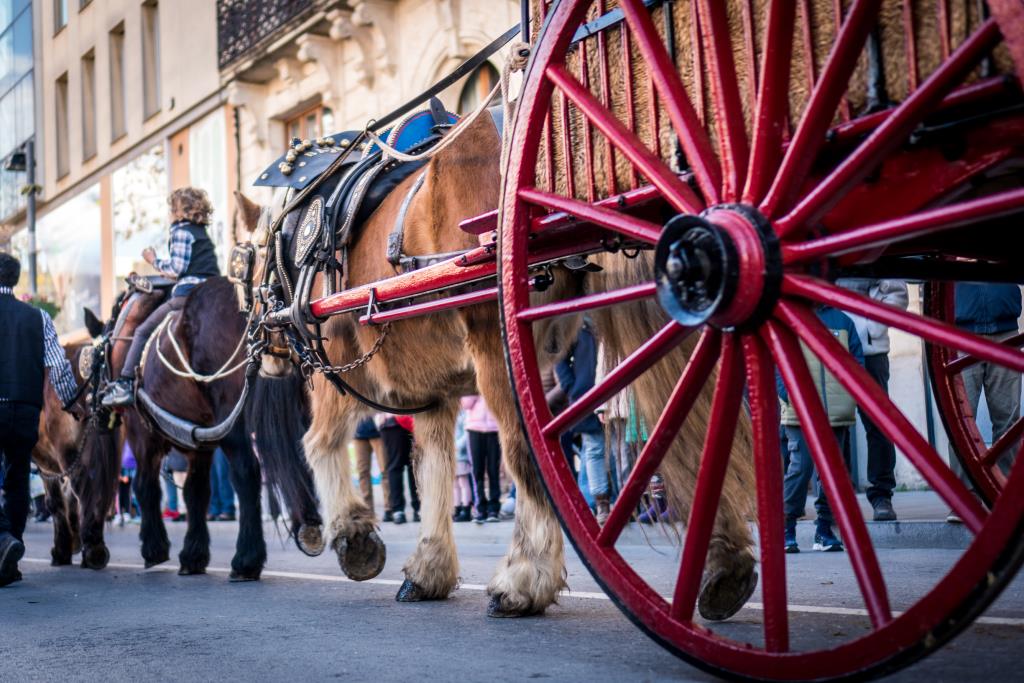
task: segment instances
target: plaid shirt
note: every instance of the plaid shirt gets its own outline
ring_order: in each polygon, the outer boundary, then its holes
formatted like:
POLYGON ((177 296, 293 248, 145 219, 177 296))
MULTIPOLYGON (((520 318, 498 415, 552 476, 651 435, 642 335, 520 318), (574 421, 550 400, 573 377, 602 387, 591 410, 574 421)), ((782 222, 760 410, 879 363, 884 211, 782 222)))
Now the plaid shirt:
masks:
MULTIPOLYGON (((49 380, 65 407, 75 397, 78 387, 69 362, 63 349, 60 345, 57 336, 52 320, 46 312, 40 309, 41 323, 43 327, 44 349, 44 366, 50 369, 49 380)), ((0 294, 14 295, 11 287, 0 287, 0 294)))
POLYGON ((156 258, 153 263, 154 267, 166 275, 177 279, 175 290, 184 285, 193 285, 202 282, 203 278, 194 276, 180 277, 188 268, 191 262, 192 248, 195 239, 187 230, 178 227, 179 223, 177 222, 171 225, 171 233, 168 245, 169 258, 156 258))

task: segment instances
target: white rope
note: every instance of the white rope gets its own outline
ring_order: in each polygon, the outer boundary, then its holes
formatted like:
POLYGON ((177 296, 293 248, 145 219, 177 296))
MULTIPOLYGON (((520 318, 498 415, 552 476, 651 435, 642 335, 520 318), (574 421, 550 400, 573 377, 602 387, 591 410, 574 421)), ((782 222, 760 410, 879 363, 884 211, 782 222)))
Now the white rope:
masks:
POLYGON ((209 375, 202 375, 194 371, 186 359, 182 350, 174 334, 167 335, 180 363, 187 370, 181 370, 173 366, 163 353, 160 346, 159 339, 169 325, 173 316, 168 314, 160 324, 152 337, 157 340, 156 349, 157 356, 163 365, 170 371, 177 376, 193 380, 200 383, 209 383, 230 375, 242 368, 249 362, 247 357, 229 369, 229 365, 242 349, 247 336, 248 322, 245 327, 237 346, 233 352, 227 359, 220 369, 209 375))

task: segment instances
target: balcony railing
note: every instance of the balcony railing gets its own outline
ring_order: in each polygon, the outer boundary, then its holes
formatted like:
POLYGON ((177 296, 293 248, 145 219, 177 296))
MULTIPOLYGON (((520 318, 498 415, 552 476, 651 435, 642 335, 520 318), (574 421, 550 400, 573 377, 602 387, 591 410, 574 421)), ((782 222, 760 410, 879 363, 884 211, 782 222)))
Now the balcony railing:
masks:
POLYGON ((300 21, 305 16, 328 3, 323 0, 217 0, 219 68, 224 68, 273 41, 283 29, 300 21))

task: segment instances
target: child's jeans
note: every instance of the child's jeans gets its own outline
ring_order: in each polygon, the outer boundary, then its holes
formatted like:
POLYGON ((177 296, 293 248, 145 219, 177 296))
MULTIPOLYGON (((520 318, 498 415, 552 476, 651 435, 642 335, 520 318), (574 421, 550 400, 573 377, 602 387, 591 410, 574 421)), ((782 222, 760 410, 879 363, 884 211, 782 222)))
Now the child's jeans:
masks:
MULTIPOLYGON (((808 445, 799 426, 784 426, 786 445, 789 457, 789 463, 785 473, 783 485, 784 501, 784 511, 786 522, 790 523, 803 516, 805 512, 808 484, 813 475, 814 480, 816 499, 814 504, 818 520, 831 526, 834 521, 829 504, 814 465, 808 445)), ((833 427, 833 431, 838 442, 840 452, 846 457, 846 442, 849 437, 849 427, 833 427)), ((846 462, 847 470, 850 463, 846 462)))

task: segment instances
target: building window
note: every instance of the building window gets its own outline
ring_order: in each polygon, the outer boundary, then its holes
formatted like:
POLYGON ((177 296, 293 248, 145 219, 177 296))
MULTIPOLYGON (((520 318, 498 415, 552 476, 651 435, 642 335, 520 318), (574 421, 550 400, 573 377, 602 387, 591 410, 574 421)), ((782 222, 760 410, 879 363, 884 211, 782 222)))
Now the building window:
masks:
MULTIPOLYGON (((0 160, 5 159, 34 134, 33 27, 31 4, 29 0, 0 0, 0 123, 0 160)), ((13 171, 0 171, 0 222, 14 214, 25 206, 25 197, 20 191, 26 181, 26 173, 13 171)))
POLYGON ((83 136, 82 143, 82 150, 83 162, 95 156, 97 150, 96 137, 95 62, 95 50, 90 50, 81 59, 82 123, 83 136))
POLYGON ((158 3, 154 0, 149 0, 142 5, 143 92, 144 97, 143 108, 144 118, 149 118, 160 111, 160 99, 159 28, 158 3))
POLYGON ((285 127, 287 136, 286 145, 290 144, 292 139, 297 138, 310 140, 335 133, 333 110, 329 107, 318 105, 286 121, 285 127))
POLYGON ((497 69, 487 61, 470 75, 461 92, 459 99, 458 115, 463 115, 474 111, 483 99, 488 95, 498 82, 499 76, 497 69))
POLYGON ((54 11, 55 23, 54 32, 56 33, 62 30, 68 23, 68 0, 54 0, 54 11))
POLYGON ((57 177, 61 178, 67 175, 70 170, 69 157, 68 118, 68 76, 66 72, 56 80, 55 95, 55 133, 57 164, 57 177))
POLYGON ((109 33, 110 84, 111 112, 111 138, 113 142, 126 134, 126 115, 124 69, 124 23, 122 22, 109 33))

